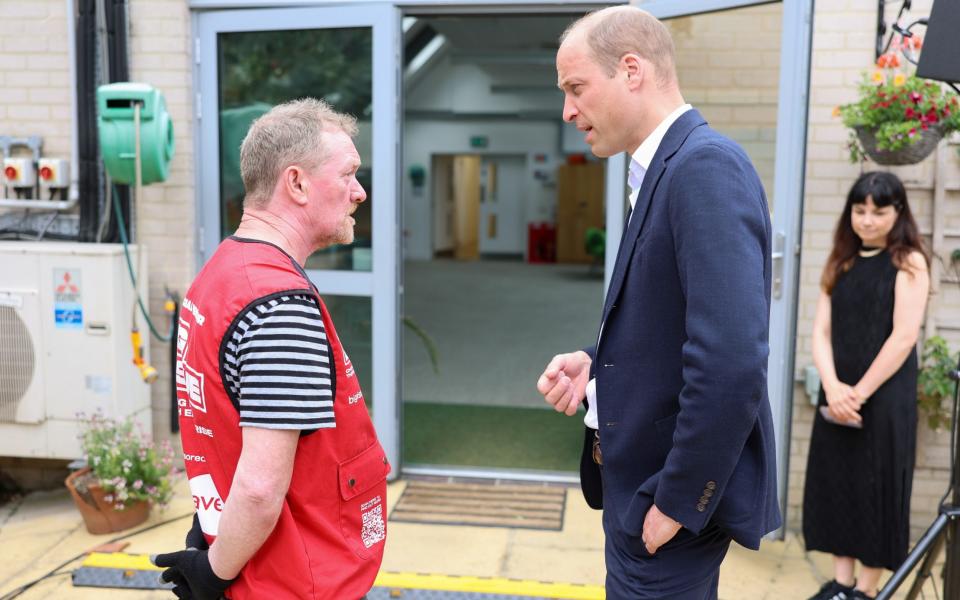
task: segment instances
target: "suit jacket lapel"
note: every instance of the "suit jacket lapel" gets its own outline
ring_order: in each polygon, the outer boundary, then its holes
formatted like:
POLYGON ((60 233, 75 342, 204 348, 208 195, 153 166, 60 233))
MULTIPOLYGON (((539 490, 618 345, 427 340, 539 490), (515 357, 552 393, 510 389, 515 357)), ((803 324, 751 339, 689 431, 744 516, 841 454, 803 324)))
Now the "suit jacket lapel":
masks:
POLYGON ((671 125, 657 150, 643 179, 638 197, 627 228, 623 235, 605 301, 602 320, 605 321, 614 301, 620 292, 635 242, 638 238, 648 213, 654 192, 665 170, 667 161, 677 152, 694 128, 706 123, 698 111, 691 109, 682 115, 671 125))

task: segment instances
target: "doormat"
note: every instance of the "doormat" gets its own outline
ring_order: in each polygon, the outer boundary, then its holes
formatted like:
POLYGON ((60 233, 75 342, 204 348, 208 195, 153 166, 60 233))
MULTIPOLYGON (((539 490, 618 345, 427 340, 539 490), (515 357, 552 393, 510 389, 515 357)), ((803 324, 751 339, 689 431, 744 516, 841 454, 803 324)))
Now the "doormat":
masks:
POLYGON ((402 494, 389 517, 390 521, 435 524, 517 528, 560 531, 563 527, 566 489, 562 487, 550 487, 529 485, 477 484, 419 481, 414 480, 408 482, 402 494))

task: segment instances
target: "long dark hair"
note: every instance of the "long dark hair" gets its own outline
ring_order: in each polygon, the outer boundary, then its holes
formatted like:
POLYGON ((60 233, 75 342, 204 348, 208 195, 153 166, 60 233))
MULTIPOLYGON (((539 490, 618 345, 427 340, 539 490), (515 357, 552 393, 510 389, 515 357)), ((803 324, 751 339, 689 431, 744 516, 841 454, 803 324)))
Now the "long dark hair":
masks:
POLYGON ((852 228, 851 217, 853 204, 864 204, 869 196, 876 207, 893 206, 897 214, 897 219, 887 237, 887 249, 895 266, 901 270, 908 270, 907 258, 913 251, 920 251, 928 266, 930 261, 929 254, 923 244, 915 221, 907 201, 906 190, 897 176, 888 172, 866 172, 859 177, 849 191, 846 202, 835 231, 833 247, 822 275, 821 286, 826 293, 830 294, 839 276, 851 267, 861 247, 861 241, 852 228))

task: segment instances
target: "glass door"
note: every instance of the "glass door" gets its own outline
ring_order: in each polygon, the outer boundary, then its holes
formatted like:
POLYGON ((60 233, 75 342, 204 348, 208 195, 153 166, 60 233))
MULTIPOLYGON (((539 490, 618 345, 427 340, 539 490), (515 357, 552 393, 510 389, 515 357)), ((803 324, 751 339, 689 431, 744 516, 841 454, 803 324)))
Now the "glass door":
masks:
MULTIPOLYGON (((771 209, 772 235, 772 282, 768 371, 767 383, 776 433, 781 509, 786 514, 794 374, 794 359, 803 194, 813 0, 785 0, 776 3, 757 0, 649 0, 642 7, 665 22, 670 29, 677 47, 677 70, 685 98, 702 113, 712 127, 738 142, 746 151, 762 179, 771 209), (740 36, 742 30, 763 31, 763 36, 740 36)), ((622 154, 608 159, 606 284, 608 284, 624 220, 626 156, 622 154)))
POLYGON ((239 171, 239 146, 252 122, 276 104, 303 97, 323 98, 337 110, 356 116, 360 130, 355 142, 363 164, 358 178, 369 195, 356 214, 356 239, 353 244, 322 249, 308 258, 305 269, 325 300, 356 369, 379 436, 393 465, 398 465, 397 360, 399 289, 398 285, 397 148, 399 107, 397 91, 399 13, 387 3, 337 7, 215 11, 197 15, 196 59, 200 93, 198 99, 200 199, 200 261, 208 259, 223 238, 232 234, 239 222, 244 192, 239 171))

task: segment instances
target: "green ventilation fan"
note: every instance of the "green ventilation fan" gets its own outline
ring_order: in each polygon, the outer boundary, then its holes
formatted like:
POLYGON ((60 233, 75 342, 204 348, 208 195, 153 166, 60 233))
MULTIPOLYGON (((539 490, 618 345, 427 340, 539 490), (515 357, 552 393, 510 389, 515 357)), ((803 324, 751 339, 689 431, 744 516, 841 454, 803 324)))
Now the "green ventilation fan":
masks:
POLYGON ((142 83, 124 82, 99 86, 97 91, 98 127, 100 148, 105 167, 113 181, 120 184, 135 184, 136 130, 135 122, 139 118, 140 125, 140 156, 142 168, 142 184, 166 181, 169 171, 169 165, 174 153, 174 136, 173 125, 162 94, 152 86, 142 83))

